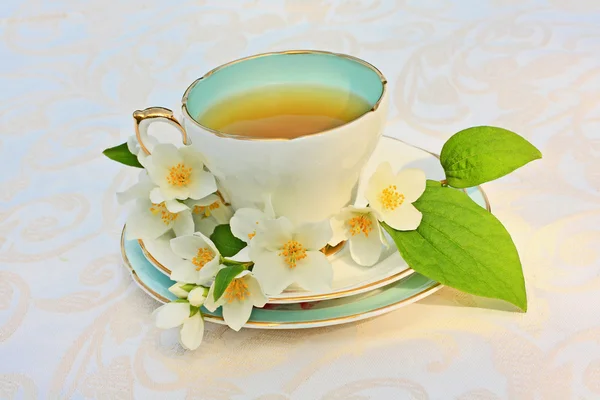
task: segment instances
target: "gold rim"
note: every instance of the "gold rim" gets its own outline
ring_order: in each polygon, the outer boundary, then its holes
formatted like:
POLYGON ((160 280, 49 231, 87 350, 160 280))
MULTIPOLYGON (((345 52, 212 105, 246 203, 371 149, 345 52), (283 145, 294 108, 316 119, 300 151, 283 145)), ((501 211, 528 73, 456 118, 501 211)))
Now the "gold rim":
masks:
MULTIPOLYGON (((439 282, 428 288, 407 298, 395 303, 365 312, 350 315, 319 320, 305 321, 275 322, 247 321, 244 326, 267 328, 288 325, 301 325, 322 324, 329 325, 343 321, 354 320, 358 318, 363 319, 368 318, 372 314, 378 314, 397 307, 403 304, 411 303, 417 300, 428 296, 442 287, 439 282)), ((125 266, 129 271, 135 282, 145 291, 156 300, 163 303, 168 303, 170 300, 157 293, 145 284, 137 274, 133 268, 125 252, 124 241, 125 234, 123 229, 120 242, 122 259, 125 266)), ((204 315, 204 320, 216 323, 225 323, 222 317, 210 315, 204 315)))
POLYGON ((269 302, 275 301, 279 302, 271 304, 280 304, 293 303, 305 301, 315 301, 333 299, 346 297, 362 293, 368 291, 368 289, 373 289, 390 284, 407 276, 413 273, 415 271, 409 268, 398 273, 375 282, 370 283, 360 287, 361 288, 350 289, 342 291, 317 295, 310 295, 290 297, 279 297, 269 298, 269 302))
POLYGON ((147 249, 142 239, 138 239, 138 242, 145 257, 153 264, 159 269, 161 270, 168 275, 170 275, 171 271, 166 267, 159 262, 147 249))
POLYGON ((129 271, 133 279, 146 291, 153 297, 157 300, 161 302, 166 303, 170 302, 170 300, 161 295, 157 293, 146 285, 137 274, 133 268, 126 254, 124 243, 125 239, 125 227, 124 227, 121 234, 120 244, 121 250, 121 254, 123 262, 125 266, 129 271))
POLYGON ((196 125, 201 128, 218 136, 232 139, 258 141, 286 141, 295 140, 309 136, 320 135, 345 126, 359 120, 372 112, 376 111, 379 107, 385 95, 387 86, 387 80, 381 72, 374 66, 366 61, 356 57, 340 53, 316 50, 287 50, 289 51, 270 52, 258 54, 238 59, 222 65, 215 68, 193 82, 186 90, 182 98, 182 111, 185 117, 187 117, 196 125), (235 64, 252 59, 275 55, 293 55, 295 54, 322 54, 335 56, 348 59, 363 65, 374 71, 379 77, 382 84, 382 91, 379 98, 371 109, 353 120, 334 128, 329 129, 314 133, 291 138, 260 138, 229 134, 211 128, 201 124, 192 117, 189 112, 187 106, 188 95, 195 86, 202 80, 207 78, 222 69, 235 64))

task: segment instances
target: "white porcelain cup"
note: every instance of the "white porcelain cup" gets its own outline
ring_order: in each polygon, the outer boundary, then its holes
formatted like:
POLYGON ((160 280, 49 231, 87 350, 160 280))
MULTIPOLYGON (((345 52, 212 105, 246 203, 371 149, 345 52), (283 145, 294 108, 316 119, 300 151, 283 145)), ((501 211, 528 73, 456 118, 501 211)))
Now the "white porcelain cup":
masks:
POLYGON ((175 126, 181 131, 184 143, 193 145, 204 157, 205 165, 217 178, 220 191, 235 209, 246 207, 263 208, 265 195, 269 194, 276 214, 287 217, 297 223, 319 221, 330 217, 354 201, 361 170, 371 155, 382 133, 387 115, 388 103, 385 78, 373 65, 352 56, 319 51, 287 51, 257 55, 234 61, 214 69, 191 84, 182 98, 183 126, 176 120, 170 110, 158 106, 134 112, 137 136, 143 150, 149 153, 145 143, 148 127, 152 122, 162 120, 175 126), (223 133, 202 125, 194 118, 210 106, 227 98, 251 90, 277 84, 321 85, 362 97, 371 105, 370 109, 356 119, 330 130, 291 139, 281 139, 246 137, 223 133))

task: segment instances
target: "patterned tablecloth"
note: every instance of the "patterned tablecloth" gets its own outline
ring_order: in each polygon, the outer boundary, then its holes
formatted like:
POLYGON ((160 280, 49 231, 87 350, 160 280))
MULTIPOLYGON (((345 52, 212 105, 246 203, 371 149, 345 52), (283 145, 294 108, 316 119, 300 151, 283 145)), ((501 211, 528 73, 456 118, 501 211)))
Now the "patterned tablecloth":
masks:
POLYGON ((503 0, 450 2, 442 0, 265 1, 58 1, 8 0, 0 9, 0 398, 197 399, 521 399, 600 399, 600 4, 595 0, 503 0), (153 104, 177 109, 182 93, 190 82, 216 65, 253 53, 300 48, 324 49, 356 55, 377 65, 390 80, 391 108, 386 133, 437 152, 446 138, 462 128, 479 124, 499 125, 520 133, 540 148, 545 157, 508 177, 485 185, 494 212, 512 233, 522 258, 530 304, 527 314, 509 312, 503 304, 445 288, 425 300, 381 317, 344 326, 298 331, 234 331, 210 324, 199 352, 184 352, 171 334, 155 330, 149 313, 158 305, 135 286, 120 262, 119 237, 126 211, 116 203, 114 193, 134 182, 135 173, 103 158, 100 150, 123 141, 132 133, 131 111, 153 104))

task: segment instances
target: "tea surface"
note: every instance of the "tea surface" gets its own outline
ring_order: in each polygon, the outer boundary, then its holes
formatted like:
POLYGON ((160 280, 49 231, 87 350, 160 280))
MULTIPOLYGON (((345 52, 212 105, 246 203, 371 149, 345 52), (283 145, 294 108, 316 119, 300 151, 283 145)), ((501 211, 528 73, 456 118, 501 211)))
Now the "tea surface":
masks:
POLYGON ((288 139, 316 133, 337 127, 355 119, 367 112, 371 107, 369 103, 361 97, 347 91, 323 86, 271 85, 252 90, 226 99, 204 110, 196 119, 203 125, 225 133, 258 138, 281 138, 288 139))

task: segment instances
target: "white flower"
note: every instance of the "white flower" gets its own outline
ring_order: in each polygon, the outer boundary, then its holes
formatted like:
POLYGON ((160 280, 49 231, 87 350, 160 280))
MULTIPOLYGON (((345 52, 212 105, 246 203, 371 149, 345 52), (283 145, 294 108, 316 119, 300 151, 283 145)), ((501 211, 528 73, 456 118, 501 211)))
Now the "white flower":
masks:
POLYGON ((378 213, 379 218, 381 219, 394 229, 403 231, 414 230, 418 227, 421 221, 422 215, 412 204, 422 195, 426 187, 426 179, 425 174, 422 170, 414 169, 409 169, 401 170, 398 174, 394 175, 390 164, 386 162, 381 164, 369 180, 365 195, 369 202, 369 206, 378 213))
POLYGON ((122 204, 133 200, 137 200, 134 208, 128 218, 127 223, 127 235, 128 239, 135 239, 152 240, 158 238, 171 229, 174 229, 176 235, 192 234, 194 230, 194 225, 191 212, 187 206, 176 200, 167 201, 157 204, 152 203, 150 199, 150 193, 152 189, 156 187, 147 175, 146 171, 142 171, 139 176, 138 182, 123 192, 116 193, 118 202, 122 204))
POLYGON ((263 307, 268 300, 263 292, 257 279, 249 271, 245 270, 236 276, 231 282, 221 297, 216 302, 213 297, 214 289, 214 284, 210 287, 204 306, 210 311, 215 311, 218 307, 222 306, 223 317, 228 326, 238 332, 250 317, 253 307, 263 307))
POLYGON ((279 294, 292 283, 297 283, 305 289, 312 291, 325 291, 331 288, 333 273, 332 267, 326 256, 320 251, 328 242, 333 234, 329 221, 305 224, 295 228, 291 222, 283 216, 277 219, 264 221, 264 228, 261 232, 252 242, 250 248, 250 258, 254 263, 253 274, 259 281, 265 293, 273 295, 279 294))
POLYGON ((177 237, 170 241, 171 248, 174 253, 182 258, 181 262, 172 266, 170 279, 180 282, 192 283, 200 285, 206 284, 212 280, 221 267, 221 257, 219 252, 213 242, 207 237, 201 233, 197 232, 193 234, 177 237))
POLYGON ((135 207, 132 211, 127 220, 126 227, 127 225, 126 233, 128 239, 154 240, 170 230, 172 228, 176 236, 188 235, 193 233, 194 229, 194 225, 191 210, 184 204, 176 201, 168 205, 164 202, 159 204, 154 204, 147 198, 139 198, 136 202, 135 207))
POLYGON ((360 208, 350 206, 341 210, 341 212, 332 218, 331 223, 333 232, 333 236, 329 243, 335 245, 344 240, 348 240, 350 252, 354 261, 363 266, 372 266, 378 261, 381 254, 382 246, 387 244, 376 215, 372 209, 368 207, 360 208))
POLYGON ((202 341, 204 332, 204 322, 201 313, 197 307, 191 306, 189 302, 179 300, 164 305, 155 310, 153 314, 155 318, 155 325, 161 329, 169 329, 181 326, 180 333, 180 341, 183 347, 190 350, 194 350, 199 347, 202 341))
POLYGON ((212 194, 200 200, 187 200, 185 203, 191 208, 195 226, 195 231, 200 232, 209 237, 213 232, 216 226, 229 223, 230 220, 233 214, 232 208, 224 204, 220 197, 216 194, 212 194))
POLYGON ((249 243, 256 235, 262 231, 265 221, 275 219, 275 214, 271 202, 270 196, 265 196, 263 211, 252 208, 242 208, 238 209, 230 220, 230 225, 232 234, 244 242, 249 243))
MULTIPOLYGON (((138 141, 137 142, 137 138, 134 134, 133 136, 128 137, 127 144, 128 150, 133 154, 137 156, 138 160, 142 166, 145 166, 145 161, 148 155, 141 148, 138 141)), ((152 151, 154 147, 159 142, 153 137, 148 135, 144 143, 146 147, 149 151, 152 151)))
POLYGON ((190 146, 179 148, 171 144, 157 144, 150 155, 145 159, 145 166, 151 179, 158 187, 151 191, 151 199, 155 204, 174 199, 184 200, 189 198, 196 199, 201 199, 217 191, 215 179, 211 173, 204 170, 204 166, 201 154, 197 152, 190 146))

